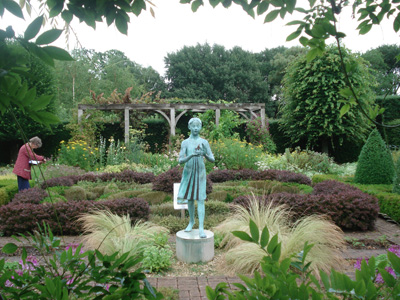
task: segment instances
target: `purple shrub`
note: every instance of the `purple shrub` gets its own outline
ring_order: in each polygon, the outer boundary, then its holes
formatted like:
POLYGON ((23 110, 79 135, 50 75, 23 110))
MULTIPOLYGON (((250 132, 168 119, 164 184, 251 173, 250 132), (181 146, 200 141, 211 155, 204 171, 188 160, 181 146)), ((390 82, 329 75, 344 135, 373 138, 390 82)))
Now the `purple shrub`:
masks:
POLYGON ((39 204, 44 198, 48 196, 48 193, 40 188, 35 187, 29 189, 23 190, 17 193, 14 197, 12 201, 14 203, 26 203, 39 204))
POLYGON ((212 182, 217 183, 235 180, 273 180, 283 182, 291 182, 308 185, 311 185, 311 180, 305 175, 283 170, 269 170, 261 171, 246 169, 240 170, 216 170, 208 174, 208 176, 212 182))
MULTIPOLYGON (((268 203, 272 201, 277 204, 286 204, 290 208, 294 221, 303 216, 315 214, 322 214, 330 217, 333 222, 344 230, 360 230, 364 231, 373 229, 375 221, 378 216, 379 209, 378 202, 376 198, 358 190, 350 190, 332 194, 327 194, 309 195, 301 194, 279 193, 258 197, 260 203, 268 203)), ((248 206, 249 198, 245 196, 241 196, 233 200, 233 203, 241 205, 248 206)))
POLYGON ((126 198, 121 199, 102 201, 97 202, 85 200, 81 201, 58 202, 53 205, 49 204, 11 203, 0 207, 0 230, 4 235, 9 236, 18 233, 22 233, 31 232, 37 229, 37 224, 43 224, 45 221, 50 227, 54 234, 73 235, 77 235, 82 233, 82 225, 76 221, 81 214, 86 213, 96 209, 108 209, 113 213, 120 215, 129 214, 133 223, 140 219, 148 220, 150 209, 149 204, 144 200, 140 198, 126 198))
POLYGON ((353 186, 338 181, 332 180, 327 180, 316 184, 313 188, 313 192, 312 193, 313 195, 324 194, 337 194, 342 192, 355 191, 359 191, 359 189, 353 186))
POLYGON ((49 179, 45 181, 41 184, 41 188, 45 189, 45 188, 57 186, 71 186, 77 183, 77 178, 73 178, 78 176, 65 176, 63 177, 58 177, 49 179))

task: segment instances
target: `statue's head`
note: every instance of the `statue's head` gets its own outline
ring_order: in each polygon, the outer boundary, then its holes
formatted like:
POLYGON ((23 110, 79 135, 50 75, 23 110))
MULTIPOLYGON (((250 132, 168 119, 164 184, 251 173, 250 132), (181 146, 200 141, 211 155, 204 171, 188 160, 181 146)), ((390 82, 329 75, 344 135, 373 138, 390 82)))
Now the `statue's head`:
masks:
POLYGON ((198 122, 198 125, 199 123, 202 128, 202 121, 198 118, 191 118, 188 123, 189 130, 191 128, 192 127, 190 126, 196 122, 198 122))

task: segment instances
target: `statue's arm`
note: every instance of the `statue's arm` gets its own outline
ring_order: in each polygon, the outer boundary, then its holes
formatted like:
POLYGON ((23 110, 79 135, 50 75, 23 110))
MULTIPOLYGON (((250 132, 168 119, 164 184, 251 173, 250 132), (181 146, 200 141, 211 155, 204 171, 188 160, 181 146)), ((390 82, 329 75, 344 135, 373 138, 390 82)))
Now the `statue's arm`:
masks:
POLYGON ((212 152, 208 142, 207 143, 207 140, 205 144, 203 144, 204 152, 204 156, 207 160, 211 162, 215 162, 215 159, 212 152))
POLYGON ((184 140, 181 145, 181 148, 179 156, 179 164, 183 164, 190 160, 194 155, 188 155, 187 157, 187 145, 184 140))

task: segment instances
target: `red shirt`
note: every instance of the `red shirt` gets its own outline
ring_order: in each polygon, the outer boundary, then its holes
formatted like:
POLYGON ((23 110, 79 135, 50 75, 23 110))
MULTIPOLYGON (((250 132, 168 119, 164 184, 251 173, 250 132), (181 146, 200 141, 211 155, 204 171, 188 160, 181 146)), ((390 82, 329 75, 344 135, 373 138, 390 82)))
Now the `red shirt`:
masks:
POLYGON ((33 153, 27 142, 27 144, 23 145, 19 150, 18 156, 13 170, 13 173, 23 178, 28 180, 31 179, 31 166, 29 163, 30 160, 44 161, 44 157, 33 153))

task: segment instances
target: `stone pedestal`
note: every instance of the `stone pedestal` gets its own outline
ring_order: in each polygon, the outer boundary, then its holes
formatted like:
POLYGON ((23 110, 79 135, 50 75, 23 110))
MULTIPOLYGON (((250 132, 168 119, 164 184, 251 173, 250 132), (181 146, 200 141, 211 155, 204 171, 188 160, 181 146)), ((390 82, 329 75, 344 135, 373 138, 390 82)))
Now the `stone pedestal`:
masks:
POLYGON ((212 260, 214 256, 214 233, 208 230, 205 230, 206 238, 199 238, 199 229, 194 229, 190 232, 186 232, 182 230, 176 233, 176 253, 178 260, 188 263, 208 262, 212 260))

